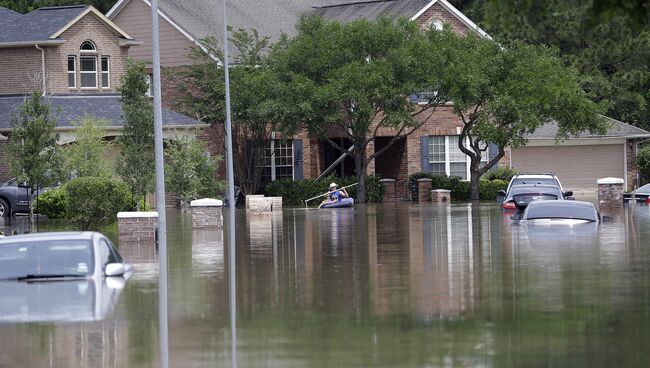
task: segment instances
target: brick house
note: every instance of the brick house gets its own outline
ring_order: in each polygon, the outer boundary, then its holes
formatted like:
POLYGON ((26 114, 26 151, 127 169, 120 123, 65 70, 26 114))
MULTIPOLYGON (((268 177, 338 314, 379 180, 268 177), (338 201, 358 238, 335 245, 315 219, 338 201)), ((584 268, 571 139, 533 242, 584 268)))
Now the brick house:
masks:
MULTIPOLYGON (((476 33, 483 37, 490 37, 467 17, 445 0, 287 0, 267 1, 241 0, 228 3, 229 25, 237 29, 256 29, 261 36, 267 36, 274 40, 282 33, 294 35, 296 22, 302 14, 317 14, 325 19, 346 22, 359 18, 374 19, 380 16, 405 17, 425 27, 441 28, 446 24, 459 34, 476 33)), ((531 147, 517 148, 511 156, 510 149, 499 164, 525 170, 541 170, 544 162, 556 163, 557 151, 572 155, 561 168, 551 167, 543 170, 557 171, 563 181, 576 191, 595 191, 595 178, 607 176, 624 177, 631 188, 636 182, 636 145, 639 140, 650 136, 646 131, 612 120, 610 131, 605 137, 584 136, 566 141, 559 147, 553 139, 536 135, 531 136, 531 147), (591 162, 589 170, 583 162, 591 162)), ((396 195, 400 198, 408 198, 407 179, 410 174, 421 171, 469 177, 469 159, 454 145, 454 140, 460 133, 462 122, 454 113, 452 103, 438 107, 434 114, 416 133, 398 141, 389 149, 368 165, 368 173, 396 179, 396 195)), ((159 0, 161 55, 161 65, 170 68, 181 68, 193 62, 188 56, 190 48, 201 47, 200 39, 210 35, 223 40, 221 5, 209 0, 195 0, 190 3, 180 0, 159 0)), ((293 136, 290 143, 278 141, 282 146, 274 158, 268 160, 266 180, 282 178, 315 178, 339 158, 340 152, 322 140, 304 133, 293 136)), ((143 42, 143 46, 128 51, 134 58, 151 63, 150 4, 147 0, 119 0, 107 14, 108 18, 143 42)), ((368 156, 384 147, 396 133, 386 129, 368 147, 368 156)), ((174 103, 174 80, 163 80, 163 103, 168 106, 174 103)), ((354 161, 348 157, 338 163, 334 170, 340 175, 354 175, 354 161)), ((214 144, 215 130, 205 129, 203 138, 214 144)), ((544 134, 553 131, 552 124, 541 130, 544 134)), ((411 102, 416 103, 425 96, 414 95, 411 102)), ((223 147, 212 145, 216 152, 223 152, 223 147)), ((494 146, 485 161, 497 152, 494 146)), ((344 144, 343 136, 331 135, 344 144)))
MULTIPOLYGON (((11 120, 18 106, 36 89, 43 91, 54 111, 60 111, 56 129, 62 144, 73 142, 75 138, 73 124, 86 115, 108 120, 108 138, 119 135, 123 122, 121 104, 117 91, 130 48, 141 44, 92 6, 65 6, 41 8, 24 15, 0 7, 0 24, 4 25, 0 38, 0 180, 6 180, 9 176, 7 149, 11 128, 11 120)), ((194 128, 203 127, 198 121, 166 109, 163 113, 167 137, 171 135, 174 128, 194 128)))

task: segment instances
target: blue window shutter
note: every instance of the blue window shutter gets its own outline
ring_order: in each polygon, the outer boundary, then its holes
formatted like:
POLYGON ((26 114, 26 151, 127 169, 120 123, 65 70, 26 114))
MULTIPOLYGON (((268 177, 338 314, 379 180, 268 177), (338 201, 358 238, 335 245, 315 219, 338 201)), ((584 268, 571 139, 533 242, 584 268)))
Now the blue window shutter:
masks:
POLYGON ((293 145, 294 167, 293 166, 294 173, 294 180, 301 180, 304 178, 303 157, 303 143, 301 139, 293 140, 293 145))
MULTIPOLYGON (((488 156, 488 160, 491 160, 498 155, 498 147, 496 144, 492 143, 489 146, 488 150, 489 154, 488 156)), ((498 168, 498 163, 493 166, 494 169, 498 168)))
POLYGON ((428 140, 428 136, 423 136, 420 138, 421 150, 421 168, 423 172, 430 172, 429 158, 428 145, 429 147, 428 140))

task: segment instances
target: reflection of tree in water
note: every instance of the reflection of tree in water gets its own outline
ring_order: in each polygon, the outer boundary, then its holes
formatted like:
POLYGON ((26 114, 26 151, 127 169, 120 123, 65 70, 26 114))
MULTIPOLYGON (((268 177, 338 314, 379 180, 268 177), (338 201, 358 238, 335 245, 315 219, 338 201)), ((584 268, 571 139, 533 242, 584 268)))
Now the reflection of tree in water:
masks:
POLYGON ((159 329, 158 318, 158 285, 155 281, 154 282, 141 283, 136 287, 132 285, 126 287, 122 298, 128 324, 128 358, 129 366, 135 366, 149 364, 155 361, 158 350, 158 333, 159 329))

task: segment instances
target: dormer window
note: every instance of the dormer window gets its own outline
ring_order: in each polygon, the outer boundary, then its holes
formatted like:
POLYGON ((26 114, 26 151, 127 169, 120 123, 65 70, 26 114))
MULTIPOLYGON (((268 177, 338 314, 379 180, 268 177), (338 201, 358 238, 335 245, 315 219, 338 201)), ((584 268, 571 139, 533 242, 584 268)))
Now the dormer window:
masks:
POLYGON ((97 51, 95 45, 92 41, 87 40, 82 43, 80 47, 80 52, 83 53, 97 53, 97 51))

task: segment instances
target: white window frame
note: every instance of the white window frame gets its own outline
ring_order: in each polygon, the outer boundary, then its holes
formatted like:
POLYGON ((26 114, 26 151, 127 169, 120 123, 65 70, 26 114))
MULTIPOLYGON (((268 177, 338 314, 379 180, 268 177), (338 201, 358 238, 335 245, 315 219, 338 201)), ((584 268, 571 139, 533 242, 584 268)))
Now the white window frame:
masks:
MULTIPOLYGON (((451 174, 450 149, 450 145, 457 145, 458 134, 454 136, 445 136, 445 175, 450 176, 451 174)), ((465 157, 466 173, 466 179, 462 179, 467 182, 471 176, 470 170, 471 160, 468 155, 464 155, 465 157)), ((438 161, 431 161, 432 153, 431 148, 432 144, 428 142, 429 156, 428 161, 429 165, 436 163, 441 163, 438 161)), ((487 163, 489 158, 489 150, 485 151, 481 158, 481 163, 487 163)), ((465 137, 465 143, 466 147, 470 145, 469 138, 465 137)), ((453 161, 453 163, 458 163, 461 161, 453 161)))
POLYGON ((72 89, 76 89, 77 88, 76 77, 76 72, 77 68, 76 65, 77 61, 77 57, 74 55, 68 55, 67 60, 66 58, 67 62, 68 63, 66 67, 67 71, 68 83, 68 88, 72 89), (72 60, 73 71, 69 70, 70 62, 71 58, 72 60), (70 82, 70 74, 74 75, 73 76, 72 81, 73 81, 73 85, 71 87, 70 82))
POLYGON ((265 153, 263 159, 265 163, 263 169, 270 168, 271 174, 271 182, 277 180, 276 173, 276 167, 291 167, 291 179, 295 181, 295 172, 294 168, 295 162, 294 163, 293 139, 286 139, 286 141, 291 142, 288 144, 291 149, 291 154, 290 158, 291 160, 289 165, 278 165, 276 162, 276 154, 275 145, 277 140, 276 137, 275 132, 271 132, 270 149, 271 154, 270 161, 270 165, 267 165, 265 161, 266 159, 266 146, 265 149, 265 153))
POLYGON ((100 60, 101 72, 101 88, 104 89, 109 89, 111 88, 110 75, 110 57, 108 56, 101 56, 100 60), (103 81, 104 74, 106 74, 107 81, 107 85, 105 87, 103 81), (104 71, 103 65, 103 61, 106 60, 107 69, 105 70, 104 71))
POLYGON ((80 82, 81 89, 98 89, 98 83, 97 79, 98 69, 97 60, 97 56, 91 55, 83 55, 79 57, 80 63, 80 68, 79 66, 80 73, 80 82), (92 59, 94 60, 95 70, 93 71, 84 71, 82 68, 82 60, 84 59, 92 59), (83 86, 81 82, 82 82, 83 78, 81 78, 84 74, 93 74, 94 76, 94 86, 83 86))

